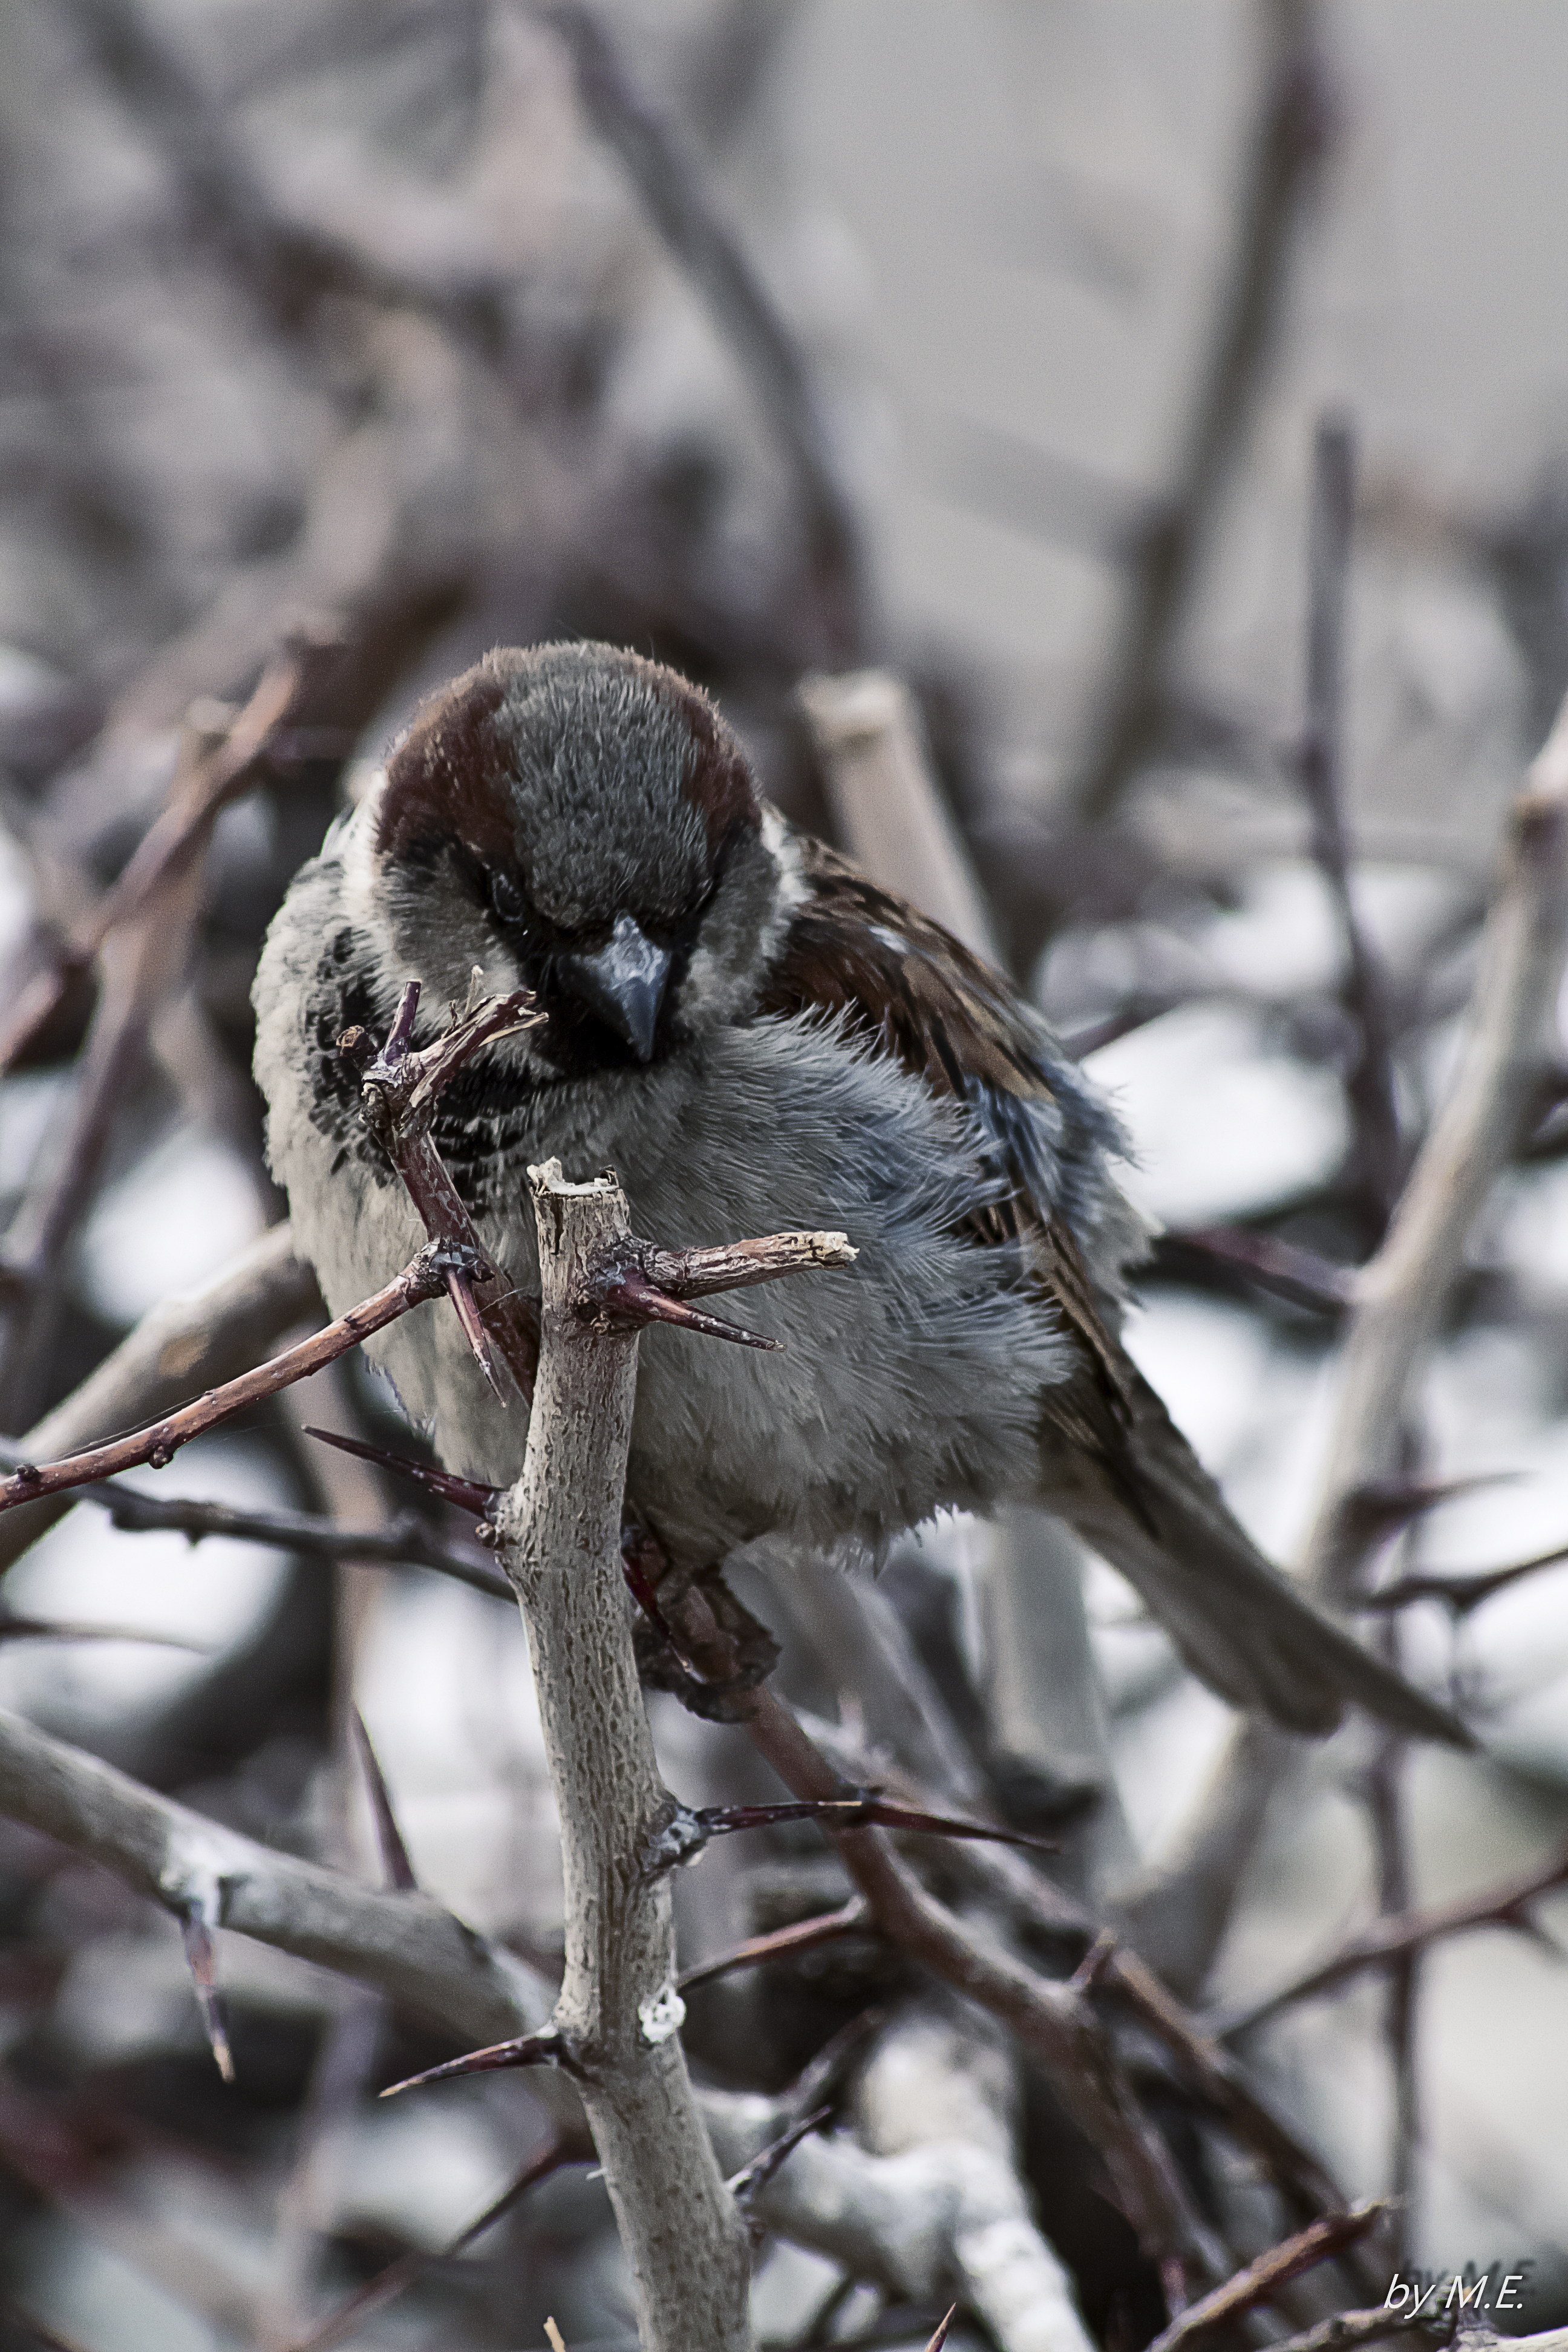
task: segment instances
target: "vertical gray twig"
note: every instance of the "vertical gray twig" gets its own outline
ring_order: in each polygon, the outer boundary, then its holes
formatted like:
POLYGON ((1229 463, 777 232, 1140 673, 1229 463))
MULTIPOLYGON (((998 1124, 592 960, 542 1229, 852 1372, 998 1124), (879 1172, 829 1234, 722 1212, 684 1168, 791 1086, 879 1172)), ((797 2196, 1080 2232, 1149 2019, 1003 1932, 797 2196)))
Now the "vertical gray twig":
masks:
POLYGON ((1389 989, 1380 958, 1359 917, 1351 888, 1351 845, 1344 814, 1345 647, 1355 468, 1354 435, 1348 418, 1330 414, 1320 421, 1314 440, 1310 538, 1306 722, 1299 754, 1299 775, 1311 812, 1311 849, 1333 900, 1346 956, 1342 999, 1358 1034, 1345 1086, 1354 1129, 1358 1174, 1374 1214, 1379 1238, 1394 1211, 1401 1178, 1401 1150, 1392 1059, 1389 989))
POLYGON ((590 1331, 579 1313, 595 1262, 630 1238, 624 1195, 610 1179, 569 1185, 555 1161, 530 1172, 539 1234, 542 1346, 522 1475, 498 1517, 523 1612, 561 1828, 565 1906, 564 1976, 552 2021, 587 2113, 639 2294, 646 2352, 742 2352, 749 2344, 749 2235, 721 2179, 685 2071, 668 1876, 649 1873, 651 1843, 672 1811, 654 1757, 633 1649, 620 1554, 625 1475, 636 1383, 637 1330, 590 1331))

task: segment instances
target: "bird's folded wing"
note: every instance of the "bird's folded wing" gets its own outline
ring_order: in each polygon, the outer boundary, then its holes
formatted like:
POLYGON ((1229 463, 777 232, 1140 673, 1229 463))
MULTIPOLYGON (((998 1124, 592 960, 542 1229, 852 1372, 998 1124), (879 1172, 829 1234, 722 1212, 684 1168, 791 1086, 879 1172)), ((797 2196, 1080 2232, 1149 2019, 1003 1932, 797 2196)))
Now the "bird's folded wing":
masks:
POLYGON ((760 1007, 768 1013, 835 1013, 934 1092, 963 1103, 973 1116, 983 1145, 987 1177, 963 1224, 978 1244, 1016 1246, 1023 1274, 1081 1347, 1090 1376, 1050 1393, 1044 1409, 1066 1434, 1095 1454, 1138 1516, 1148 1517, 1128 1444, 1132 1421, 1132 1367, 1110 1329, 1071 1228, 1050 1197, 1037 1123, 1058 1099, 1060 1055, 1041 1016, 1011 985, 944 930, 822 844, 801 836, 802 871, 809 893, 795 911, 760 1007))
POLYGON ((1364 1650, 1259 1553, 1115 1336, 1068 1220, 1052 1195, 1049 1130, 1061 1128, 1060 1110, 1083 1118, 1086 1101, 1041 1016, 1012 987, 943 930, 820 844, 801 842, 806 887, 773 965, 763 1012, 834 1013, 936 1092, 965 1104, 977 1123, 986 1176, 963 1224, 979 1245, 1016 1247, 1022 1274, 1078 1343, 1078 1370, 1042 1397, 1042 1496, 1131 1580, 1169 1627, 1189 1664, 1237 1706, 1263 1707, 1289 1727, 1320 1734, 1332 1727, 1349 1698, 1400 1727, 1468 1746, 1464 1727, 1364 1650))

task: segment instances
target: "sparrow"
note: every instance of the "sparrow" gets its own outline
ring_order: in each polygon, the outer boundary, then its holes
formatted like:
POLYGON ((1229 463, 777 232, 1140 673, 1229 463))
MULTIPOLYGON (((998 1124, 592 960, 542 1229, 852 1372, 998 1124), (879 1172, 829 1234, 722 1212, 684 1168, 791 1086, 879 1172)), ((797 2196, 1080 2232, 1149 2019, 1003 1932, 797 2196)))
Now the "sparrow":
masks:
MULTIPOLYGON (((384 1284, 426 1239, 412 1205, 361 1119, 359 1070, 337 1048, 353 1026, 384 1038, 410 977, 422 981, 420 1043, 479 971, 487 991, 531 990, 540 1020, 459 1074, 439 1102, 432 1135, 493 1258, 524 1292, 539 1286, 528 1166, 556 1157, 574 1181, 617 1171, 638 1233, 675 1249, 795 1227, 844 1229, 859 1254, 846 1273, 749 1292, 747 1324, 785 1343, 781 1353, 719 1347, 658 1325, 642 1335, 626 1506, 680 1572, 697 1575, 763 1535, 871 1555, 944 1507, 983 1515, 1022 1501, 1055 1511, 1136 1589, 1196 1675, 1225 1699, 1303 1733, 1326 1734, 1352 1701, 1405 1731, 1462 1740, 1460 1727, 1312 1604, 1252 1543, 1121 1341, 1130 1270, 1147 1248, 1146 1229, 1111 1172, 1125 1142, 1113 1112, 1013 982, 766 803, 739 739, 709 698, 668 667, 601 644, 495 650, 423 703, 366 795, 295 879, 268 932, 253 991, 270 1161, 333 1314, 384 1284)), ((457 1473, 504 1484, 521 1471, 527 1417, 491 1396, 451 1314, 407 1316, 370 1344, 405 1410, 457 1473)))

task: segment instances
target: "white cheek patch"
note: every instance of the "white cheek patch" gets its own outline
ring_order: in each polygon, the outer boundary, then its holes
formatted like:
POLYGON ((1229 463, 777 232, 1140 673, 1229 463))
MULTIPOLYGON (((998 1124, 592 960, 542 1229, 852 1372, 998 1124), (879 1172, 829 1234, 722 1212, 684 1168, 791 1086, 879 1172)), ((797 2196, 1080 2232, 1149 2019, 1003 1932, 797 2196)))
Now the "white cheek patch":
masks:
POLYGON ((384 770, 344 828, 341 849, 343 877, 342 903, 347 919, 358 929, 374 937, 380 919, 376 904, 374 844, 380 803, 386 781, 384 770))
POLYGON ((700 948, 691 955, 679 996, 680 1008, 689 1019, 701 1019, 714 1012, 719 996, 720 971, 716 960, 709 950, 700 948))
POLYGON ((812 896, 811 886, 803 870, 802 845, 778 810, 768 803, 763 803, 760 838, 772 861, 777 879, 772 905, 759 938, 759 964, 766 964, 782 940, 794 912, 812 896))
POLYGON ((781 916, 794 910, 807 899, 812 892, 804 873, 801 844, 777 809, 764 803, 761 826, 761 838, 773 860, 780 878, 775 904, 781 916))
POLYGON ((794 910, 812 894, 803 872, 800 845, 778 810, 764 803, 758 835, 773 870, 773 884, 751 940, 744 940, 725 926, 725 936, 717 948, 700 944, 691 956, 679 998, 686 1020, 699 1024, 723 1020, 743 1012, 751 1002, 758 975, 771 958, 787 929, 794 910))

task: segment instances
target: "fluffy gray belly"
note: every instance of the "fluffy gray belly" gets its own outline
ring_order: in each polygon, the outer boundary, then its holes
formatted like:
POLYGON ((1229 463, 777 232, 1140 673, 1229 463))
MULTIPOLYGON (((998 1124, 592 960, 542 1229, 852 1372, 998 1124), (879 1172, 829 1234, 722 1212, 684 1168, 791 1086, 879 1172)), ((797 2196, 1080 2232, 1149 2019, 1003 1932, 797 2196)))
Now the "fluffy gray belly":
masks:
MULTIPOLYGON (((984 1183, 966 1114, 817 1022, 794 1018, 725 1030, 649 1070, 542 1091, 518 1153, 519 1185, 479 1222, 486 1245, 522 1288, 537 1289, 536 1240, 521 1167, 555 1156, 574 1181, 615 1169, 640 1236, 677 1248, 801 1227, 843 1228, 860 1254, 850 1270, 805 1274, 712 1305, 785 1343, 784 1353, 762 1353, 655 1327, 642 1334, 627 1500, 680 1562, 700 1567, 766 1531, 788 1533, 821 1546, 879 1543, 945 1505, 984 1509, 1034 1488, 1040 1391, 1070 1370, 1070 1351, 1045 1305, 1018 1288, 1011 1254, 964 1241, 954 1228, 984 1183)), ((335 1314, 384 1283, 425 1238, 402 1189, 318 1130, 289 1055, 264 1039, 258 1065, 271 1100, 270 1149, 298 1229, 335 1314)), ((498 1406, 471 1360, 450 1307, 438 1301, 419 1308, 369 1345, 408 1412, 455 1470, 500 1484, 521 1469, 527 1423, 498 1406)))

